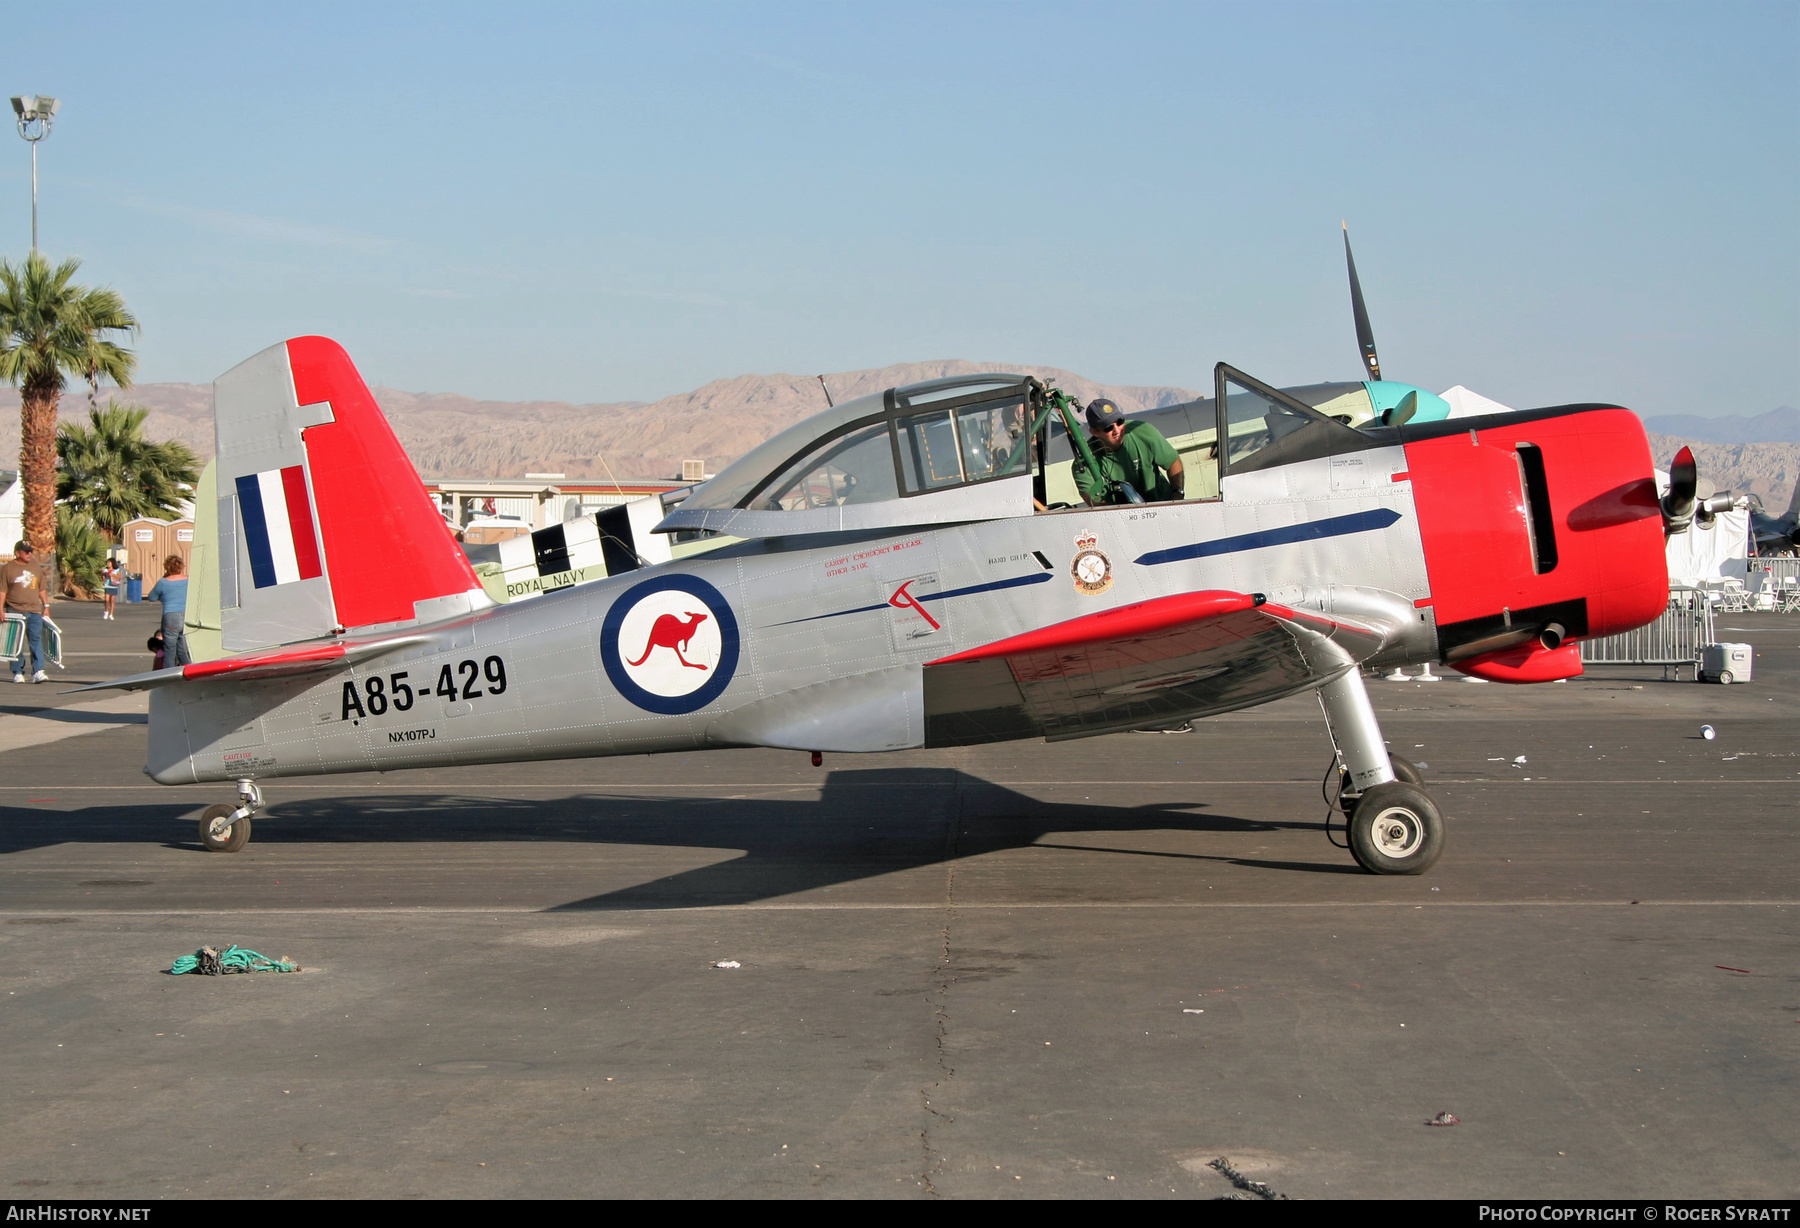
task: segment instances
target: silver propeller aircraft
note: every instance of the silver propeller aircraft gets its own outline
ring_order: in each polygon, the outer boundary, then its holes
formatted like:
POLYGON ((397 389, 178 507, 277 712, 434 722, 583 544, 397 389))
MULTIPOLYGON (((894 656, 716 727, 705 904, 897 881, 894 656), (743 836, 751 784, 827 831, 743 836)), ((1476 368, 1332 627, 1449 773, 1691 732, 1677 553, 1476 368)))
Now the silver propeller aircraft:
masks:
MULTIPOLYGON (((1435 661, 1495 682, 1543 682, 1580 673, 1579 640, 1642 626, 1666 607, 1665 534, 1693 517, 1691 489, 1659 506, 1645 431, 1629 410, 1595 404, 1383 426, 1364 383, 1279 391, 1221 362, 1211 398, 1147 413, 1184 457, 1187 499, 1085 506, 1070 471, 1090 447, 1065 395, 1026 376, 989 374, 928 381, 845 402, 764 442, 671 508, 653 530, 708 549, 644 567, 632 542, 608 539, 617 574, 508 606, 489 599, 343 348, 320 336, 273 345, 215 383, 223 657, 99 684, 152 691, 147 774, 164 785, 235 780, 238 800, 205 811, 200 838, 213 851, 243 848, 266 778, 750 746, 821 752, 877 752, 1162 727, 1314 690, 1338 752, 1340 799, 1355 860, 1374 873, 1421 873, 1442 852, 1442 817, 1411 765, 1386 751, 1362 671, 1435 661)), ((545 529, 533 544, 543 556, 572 548, 545 529)))

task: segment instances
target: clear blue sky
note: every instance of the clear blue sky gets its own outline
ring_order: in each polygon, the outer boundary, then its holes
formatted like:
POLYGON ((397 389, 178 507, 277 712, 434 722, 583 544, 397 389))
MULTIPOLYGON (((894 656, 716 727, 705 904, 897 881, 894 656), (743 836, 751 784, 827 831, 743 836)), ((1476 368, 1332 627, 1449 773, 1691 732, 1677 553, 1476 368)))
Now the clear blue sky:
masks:
MULTIPOLYGON (((307 331, 343 340, 371 382, 508 399, 646 400, 747 371, 813 373, 940 357, 1057 364, 1105 381, 1203 386, 1220 358, 1280 384, 1358 375, 1337 224, 1349 220, 1387 375, 1437 389, 1461 382, 1516 406, 1610 399, 1647 412, 1758 413, 1800 398, 1800 8, 1793 3, 1324 4, 68 5, 7 6, 0 88, 66 100, 42 155, 43 247, 120 290, 142 319, 140 379, 204 382, 266 344, 307 331)), ((0 254, 20 257, 29 245, 29 158, 23 141, 0 139, 0 254)))

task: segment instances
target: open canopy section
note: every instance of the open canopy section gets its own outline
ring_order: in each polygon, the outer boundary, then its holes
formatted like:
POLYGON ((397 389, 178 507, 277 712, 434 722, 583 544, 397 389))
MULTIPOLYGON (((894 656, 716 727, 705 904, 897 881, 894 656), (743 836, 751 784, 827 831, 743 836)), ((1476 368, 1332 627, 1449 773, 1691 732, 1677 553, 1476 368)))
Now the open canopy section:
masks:
POLYGON ((846 402, 775 435, 698 488, 657 525, 657 532, 696 530, 751 537, 883 528, 1030 514, 1033 498, 1026 436, 1036 382, 1015 374, 954 377, 899 387, 846 402))

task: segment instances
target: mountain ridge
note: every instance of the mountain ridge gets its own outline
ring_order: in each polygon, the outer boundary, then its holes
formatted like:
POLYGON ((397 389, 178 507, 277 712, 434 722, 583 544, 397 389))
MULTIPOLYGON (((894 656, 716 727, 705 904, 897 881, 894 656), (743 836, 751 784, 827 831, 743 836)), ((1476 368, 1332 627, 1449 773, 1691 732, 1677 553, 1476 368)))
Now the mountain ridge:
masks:
MULTIPOLYGON (((828 407, 817 377, 781 373, 737 375, 650 403, 631 401, 585 403, 483 400, 450 393, 414 393, 377 386, 371 390, 422 477, 521 477, 527 472, 564 472, 571 478, 661 479, 679 472, 682 459, 701 458, 713 472, 780 430, 828 407)), ((1109 396, 1128 413, 1194 399, 1198 393, 1170 386, 1105 385, 1061 369, 1032 364, 980 363, 950 358, 825 375, 833 399, 837 402, 890 387, 954 375, 1000 372, 1035 375, 1084 400, 1109 396)), ((145 431, 153 438, 182 440, 205 459, 213 455, 211 385, 164 383, 101 392, 99 404, 112 397, 149 408, 145 431)), ((16 390, 0 390, 0 457, 16 456, 19 440, 16 390)), ((89 408, 86 389, 79 386, 65 392, 58 411, 61 420, 81 420, 89 408)))
POLYGON ((1763 414, 1708 417, 1694 414, 1664 415, 1644 418, 1647 429, 1653 433, 1682 437, 1692 442, 1724 445, 1766 443, 1800 443, 1800 409, 1782 406, 1763 414))
MULTIPOLYGON (((519 477, 528 472, 563 472, 573 479, 664 479, 678 473, 682 459, 699 458, 714 472, 770 435, 827 407, 817 377, 778 373, 737 375, 653 402, 494 401, 447 393, 410 392, 377 386, 372 390, 422 477, 519 477)), ((1683 443, 1693 445, 1704 482, 1716 489, 1753 493, 1784 507, 1800 472, 1800 440, 1737 441, 1719 436, 1789 431, 1800 438, 1800 411, 1783 407, 1762 415, 1710 420, 1684 414, 1646 419, 1656 462, 1664 467, 1683 443), (1719 431, 1658 429, 1689 422, 1726 424, 1719 431)), ((1201 394, 1174 386, 1105 385, 1059 368, 950 359, 915 362, 826 375, 826 383, 837 402, 893 386, 946 376, 1001 371, 1035 375, 1085 400, 1110 396, 1128 413, 1194 399, 1201 394)), ((146 429, 152 439, 181 439, 205 459, 213 453, 211 385, 170 382, 101 392, 101 404, 110 396, 149 408, 146 429)), ((20 447, 16 389, 0 389, 0 457, 10 461, 20 447)), ((84 386, 65 391, 59 411, 67 421, 85 418, 88 400, 84 386)))

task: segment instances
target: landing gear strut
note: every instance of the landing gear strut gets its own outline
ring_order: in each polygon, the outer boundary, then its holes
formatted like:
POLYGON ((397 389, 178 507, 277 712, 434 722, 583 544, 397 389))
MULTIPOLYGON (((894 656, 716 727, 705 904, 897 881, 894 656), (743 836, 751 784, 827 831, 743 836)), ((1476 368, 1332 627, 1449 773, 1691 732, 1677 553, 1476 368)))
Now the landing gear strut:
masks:
POLYGON ((238 805, 218 804, 209 807, 202 813, 199 823, 200 840, 205 850, 213 852, 237 852, 249 841, 251 833, 250 817, 265 804, 260 790, 252 779, 239 779, 238 783, 238 805))
POLYGON ((1433 799, 1422 787, 1422 776, 1413 764, 1387 752, 1359 670, 1354 668, 1318 689, 1319 698, 1344 776, 1339 802, 1345 814, 1351 855, 1364 869, 1377 874, 1420 874, 1436 862, 1444 847, 1443 819, 1433 799))

